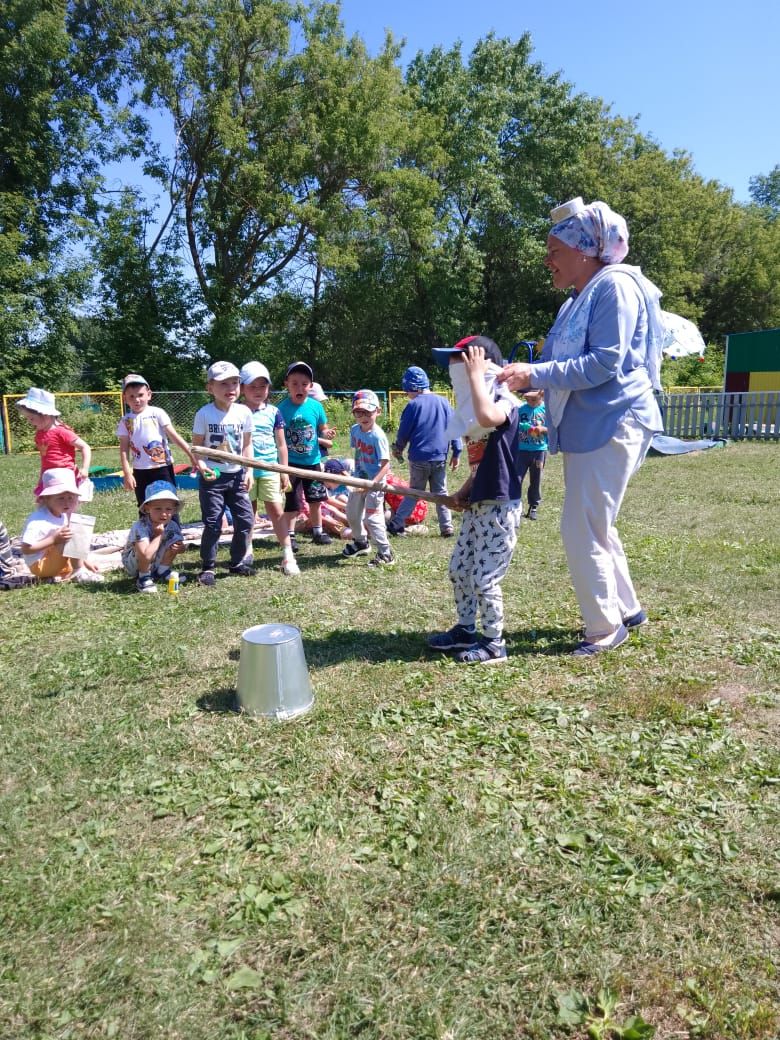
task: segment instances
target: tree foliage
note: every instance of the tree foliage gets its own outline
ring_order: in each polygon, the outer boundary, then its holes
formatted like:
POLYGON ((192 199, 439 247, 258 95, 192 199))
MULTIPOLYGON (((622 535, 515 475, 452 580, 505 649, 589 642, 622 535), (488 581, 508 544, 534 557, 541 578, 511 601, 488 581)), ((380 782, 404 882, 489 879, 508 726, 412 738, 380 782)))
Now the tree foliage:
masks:
POLYGON ((780 214, 780 165, 776 165, 768 175, 757 175, 750 180, 749 188, 751 197, 757 205, 767 208, 775 220, 780 214))
POLYGON ((639 263, 664 292, 664 306, 698 322, 706 338, 719 343, 726 332, 780 325, 780 167, 751 181, 752 204, 737 204, 728 188, 699 176, 686 152, 668 154, 634 125, 534 62, 530 36, 515 41, 486 36, 465 57, 459 45, 417 53, 404 73, 391 36, 374 58, 359 38, 345 35, 337 4, 284 0, 103 0, 7 0, 0 15, 0 375, 6 391, 38 382, 62 389, 81 380, 95 387, 113 385, 128 367, 138 368, 159 388, 195 384, 207 359, 263 357, 276 373, 294 356, 306 356, 329 386, 391 385, 409 363, 429 364, 430 347, 470 332, 488 332, 508 351, 518 339, 543 337, 562 298, 552 287, 541 263, 550 207, 575 195, 604 199, 626 216, 631 233, 630 262, 639 263), (101 180, 102 163, 131 156, 165 187, 169 205, 164 217, 125 186, 111 194, 101 180), (153 113, 171 123, 173 144, 155 138, 153 113))
POLYGON ((334 5, 306 8, 298 4, 219 0, 175 0, 138 19, 135 42, 135 65, 146 103, 163 107, 172 117, 177 142, 172 166, 162 173, 181 207, 192 264, 205 303, 217 320, 224 320, 267 287, 310 282, 317 262, 336 268, 355 262, 353 240, 366 223, 365 208, 374 177, 388 167, 402 111, 401 80, 390 43, 377 59, 370 59, 360 39, 346 39, 334 5))

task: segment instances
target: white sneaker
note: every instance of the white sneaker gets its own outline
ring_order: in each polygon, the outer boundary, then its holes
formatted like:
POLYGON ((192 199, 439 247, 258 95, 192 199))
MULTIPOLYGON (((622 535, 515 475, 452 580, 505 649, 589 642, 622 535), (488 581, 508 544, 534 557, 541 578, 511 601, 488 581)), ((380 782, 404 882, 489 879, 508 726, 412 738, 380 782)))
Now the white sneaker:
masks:
POLYGON ((104 579, 103 575, 97 572, 90 571, 85 567, 80 568, 72 575, 70 580, 74 581, 80 584, 103 583, 104 579))
POLYGON ((281 570, 283 574, 289 577, 300 575, 300 569, 294 557, 284 558, 281 565, 281 570))

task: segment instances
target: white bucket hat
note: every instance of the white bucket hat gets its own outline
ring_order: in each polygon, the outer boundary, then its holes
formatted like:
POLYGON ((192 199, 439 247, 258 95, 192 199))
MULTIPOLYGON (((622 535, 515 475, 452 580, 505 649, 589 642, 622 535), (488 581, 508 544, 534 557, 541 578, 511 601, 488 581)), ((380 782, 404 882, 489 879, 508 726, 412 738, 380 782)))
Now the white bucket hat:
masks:
POLYGON ((27 409, 44 415, 53 416, 58 416, 61 414, 55 407, 55 395, 43 389, 33 387, 28 390, 25 398, 16 402, 17 407, 27 409))

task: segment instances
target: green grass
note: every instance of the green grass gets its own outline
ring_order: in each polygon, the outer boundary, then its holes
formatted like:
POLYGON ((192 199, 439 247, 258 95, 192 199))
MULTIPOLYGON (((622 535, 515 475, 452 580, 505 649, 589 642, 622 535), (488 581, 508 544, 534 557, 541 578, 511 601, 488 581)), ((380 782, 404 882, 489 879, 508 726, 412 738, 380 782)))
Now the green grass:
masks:
MULTIPOLYGON (((213 591, 187 584, 177 600, 136 596, 118 573, 102 587, 42 587, 2 595, 3 761, 0 844, 0 1037, 16 1040, 83 1038, 206 1040, 495 1040, 564 1037, 707 1038, 774 1038, 780 1030, 778 816, 780 688, 778 488, 780 455, 776 446, 746 443, 692 457, 648 460, 631 485, 620 523, 635 580, 653 622, 616 653, 588 662, 564 656, 576 641, 578 620, 557 530, 562 492, 558 459, 548 464, 540 521, 524 524, 505 590, 510 660, 503 668, 464 668, 425 652, 424 635, 453 623, 446 565, 452 542, 422 537, 395 542, 399 566, 381 574, 306 542, 300 582, 282 578, 274 546, 257 548, 258 577, 220 580, 213 591), (271 619, 300 626, 316 698, 314 711, 285 725, 230 712, 241 629, 271 619)), ((0 458, 0 518, 18 534, 35 478, 34 458, 0 458)), ((132 496, 117 491, 92 502, 100 530, 130 524, 132 496)), ((195 493, 185 493, 185 519, 198 516, 195 493)), ((183 557, 185 575, 198 573, 195 553, 183 557)), ((116 452, 96 453, 95 464, 113 463, 116 452)))

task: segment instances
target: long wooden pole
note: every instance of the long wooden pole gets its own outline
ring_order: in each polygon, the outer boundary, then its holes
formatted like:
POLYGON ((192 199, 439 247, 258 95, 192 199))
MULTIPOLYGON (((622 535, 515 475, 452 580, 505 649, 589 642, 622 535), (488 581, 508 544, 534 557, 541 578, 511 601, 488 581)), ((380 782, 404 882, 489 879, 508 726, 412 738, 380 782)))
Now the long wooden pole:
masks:
POLYGON ((195 456, 288 475, 300 477, 310 480, 316 479, 328 484, 343 485, 366 491, 378 490, 444 505, 451 505, 451 499, 447 496, 435 494, 426 490, 383 484, 378 487, 374 482, 346 474, 332 474, 325 472, 316 472, 247 457, 203 446, 191 446, 191 451, 195 456))

